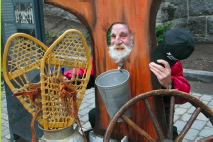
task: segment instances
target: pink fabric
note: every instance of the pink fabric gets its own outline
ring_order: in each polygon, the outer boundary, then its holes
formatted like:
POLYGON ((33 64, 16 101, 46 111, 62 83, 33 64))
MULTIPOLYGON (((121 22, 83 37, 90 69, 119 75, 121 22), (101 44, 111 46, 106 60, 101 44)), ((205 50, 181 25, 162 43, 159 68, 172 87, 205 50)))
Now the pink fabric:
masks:
MULTIPOLYGON (((80 68, 76 68, 75 70, 75 74, 78 75, 83 75, 84 73, 84 69, 82 68, 78 69, 80 68)), ((65 76, 69 78, 73 77, 72 76, 73 69, 70 70, 65 72, 64 75, 65 76)))
MULTIPOLYGON (((83 68, 76 68, 75 70, 75 74, 78 75, 83 75, 85 71, 85 69, 83 68)), ((64 75, 66 77, 71 78, 72 76, 73 69, 70 70, 65 72, 64 75)), ((94 76, 94 65, 93 58, 91 58, 92 62, 92 66, 91 75, 94 76)))

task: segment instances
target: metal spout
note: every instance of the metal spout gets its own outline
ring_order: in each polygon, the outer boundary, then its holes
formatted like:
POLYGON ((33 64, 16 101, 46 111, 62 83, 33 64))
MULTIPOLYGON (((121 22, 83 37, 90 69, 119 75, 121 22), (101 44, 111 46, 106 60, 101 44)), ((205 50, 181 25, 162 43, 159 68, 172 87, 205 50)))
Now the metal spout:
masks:
POLYGON ((119 64, 117 69, 121 69, 123 67, 124 63, 123 62, 119 63, 119 64))

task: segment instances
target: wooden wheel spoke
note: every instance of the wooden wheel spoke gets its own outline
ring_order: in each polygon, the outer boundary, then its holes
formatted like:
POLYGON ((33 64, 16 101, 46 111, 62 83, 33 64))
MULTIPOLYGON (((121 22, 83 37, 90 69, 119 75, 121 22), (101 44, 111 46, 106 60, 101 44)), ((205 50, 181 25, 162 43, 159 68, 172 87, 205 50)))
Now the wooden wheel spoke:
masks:
POLYGON ((170 100, 170 106, 169 119, 168 134, 167 134, 170 139, 173 139, 173 127, 174 113, 175 102, 175 98, 173 95, 170 100))
MULTIPOLYGON (((209 119, 212 124, 213 120, 212 118, 213 114, 213 110, 197 98, 196 98, 189 94, 176 90, 153 90, 155 91, 148 92, 137 96, 128 101, 115 115, 111 121, 109 125, 105 134, 105 139, 103 140, 109 141, 112 131, 116 124, 118 119, 121 118, 139 134, 142 136, 146 137, 148 141, 157 141, 173 141, 173 130, 175 103, 175 98, 177 97, 183 99, 184 99, 190 103, 196 108, 189 120, 180 133, 176 138, 175 141, 181 141, 189 130, 199 114, 200 113, 204 114, 209 119), (136 124, 126 116, 124 115, 123 115, 126 110, 139 101, 143 101, 147 108, 147 110, 153 123, 156 133, 158 137, 157 139, 151 138, 149 133, 147 133, 143 127, 136 124), (165 121, 161 121, 158 117, 160 115, 164 115, 160 117, 166 118, 164 117, 165 113, 169 110, 164 108, 163 104, 163 109, 160 110, 163 111, 158 113, 154 111, 156 107, 162 107, 160 106, 156 105, 152 106, 151 102, 149 102, 149 98, 151 97, 155 97, 156 101, 161 101, 164 99, 158 97, 163 97, 167 96, 170 97, 170 99, 169 118, 165 117, 170 120, 168 120, 168 126, 167 128, 166 119, 165 121), (168 128, 168 132, 166 133, 162 130, 167 130, 168 128), (164 124, 161 123, 166 123, 164 124)), ((207 138, 212 140, 212 137, 207 138)))
POLYGON ((147 108, 150 116, 152 120, 153 124, 154 122, 154 126, 156 130, 156 132, 157 134, 160 139, 161 140, 165 139, 159 124, 156 117, 153 112, 152 110, 149 102, 148 99, 146 99, 144 100, 147 108))
POLYGON ((131 120, 126 116, 124 115, 122 115, 122 119, 130 126, 137 132, 141 135, 147 138, 147 140, 152 141, 154 141, 154 139, 149 136, 151 135, 149 135, 137 125, 131 120))
POLYGON ((181 132, 176 139, 176 140, 181 141, 188 131, 197 117, 200 112, 201 112, 201 108, 199 107, 197 107, 195 111, 193 113, 189 120, 186 124, 181 132))

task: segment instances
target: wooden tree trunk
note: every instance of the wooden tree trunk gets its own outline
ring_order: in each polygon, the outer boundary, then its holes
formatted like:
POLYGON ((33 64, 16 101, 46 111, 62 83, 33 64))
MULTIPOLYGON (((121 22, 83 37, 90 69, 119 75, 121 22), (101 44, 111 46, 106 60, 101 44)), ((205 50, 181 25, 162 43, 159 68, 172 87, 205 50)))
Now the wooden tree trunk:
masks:
MULTIPOLYGON (((119 66, 115 64, 108 54, 107 37, 107 31, 114 22, 124 22, 127 24, 134 35, 134 46, 132 51, 128 60, 125 61, 123 68, 130 72, 131 97, 132 97, 151 90, 154 88, 158 88, 153 84, 154 80, 151 79, 150 69, 148 65, 150 61, 150 53, 156 45, 155 36, 155 22, 157 11, 161 0, 45 0, 45 2, 62 8, 70 12, 79 18, 80 21, 85 25, 92 35, 94 46, 95 73, 96 78, 100 74, 108 70, 115 69, 119 66)), ((150 118, 147 111, 144 103, 140 102, 133 106, 132 116, 131 119, 138 125, 143 129, 152 137, 157 138, 155 131, 150 118)), ((104 104, 102 99, 97 89, 96 88, 95 94, 97 113, 95 129, 94 132, 103 135, 105 131, 110 120, 104 104)), ((124 135, 128 136, 130 140, 135 141, 140 141, 144 139, 140 136, 124 123, 120 123, 114 132, 114 136, 118 138, 119 137, 124 135)), ((155 107, 155 104, 153 100, 151 100, 153 107, 155 107)))

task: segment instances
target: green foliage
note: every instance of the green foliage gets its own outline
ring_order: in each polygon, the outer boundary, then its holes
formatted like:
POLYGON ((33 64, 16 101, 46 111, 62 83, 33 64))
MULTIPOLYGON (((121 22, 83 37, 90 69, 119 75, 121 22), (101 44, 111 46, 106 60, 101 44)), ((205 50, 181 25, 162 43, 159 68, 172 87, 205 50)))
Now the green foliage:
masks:
POLYGON ((156 27, 156 31, 157 43, 161 43, 163 41, 163 37, 164 33, 172 27, 173 23, 171 22, 168 23, 164 25, 160 25, 156 27))
POLYGON ((91 36, 88 30, 85 35, 84 35, 86 39, 86 41, 91 41, 91 36))
POLYGON ((111 30, 110 28, 107 32, 107 45, 110 45, 111 41, 111 35, 110 37, 111 31, 111 30))
POLYGON ((56 32, 46 31, 45 34, 46 41, 46 45, 49 46, 63 33, 61 32, 56 32))
POLYGON ((47 31, 46 33, 45 31, 45 34, 46 40, 50 40, 48 39, 54 40, 58 38, 62 33, 63 32, 59 32, 55 33, 47 31))

